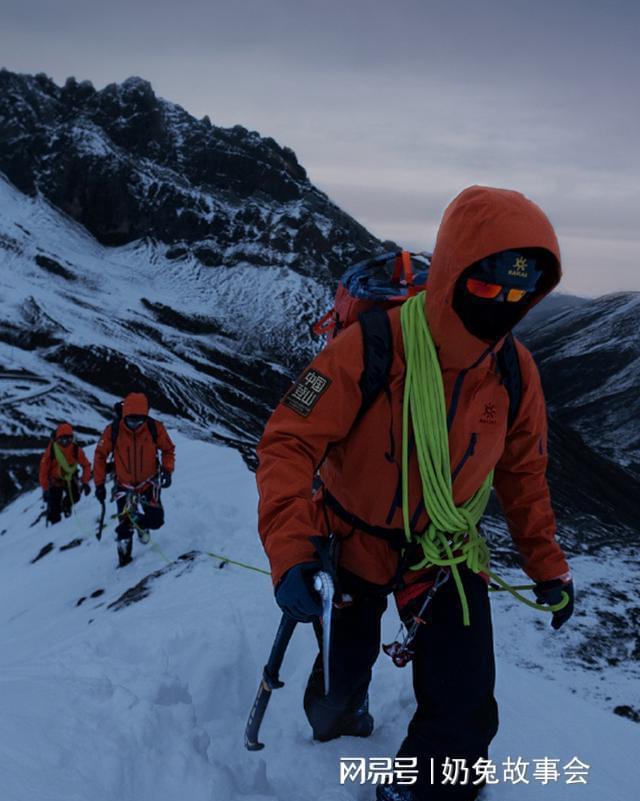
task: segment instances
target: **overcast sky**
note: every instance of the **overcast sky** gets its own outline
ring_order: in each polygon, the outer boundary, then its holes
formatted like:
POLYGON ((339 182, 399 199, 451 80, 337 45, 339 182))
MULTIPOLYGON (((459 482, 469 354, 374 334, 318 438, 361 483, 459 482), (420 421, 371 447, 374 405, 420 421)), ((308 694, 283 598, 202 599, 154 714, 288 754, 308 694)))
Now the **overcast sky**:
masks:
POLYGON ((157 93, 222 126, 242 124, 293 148, 314 182, 375 234, 416 249, 431 249, 444 206, 465 186, 476 183, 519 189, 540 204, 555 224, 564 258, 563 290, 591 296, 619 289, 640 289, 640 45, 640 4, 629 0, 396 0, 392 2, 356 0, 233 0, 108 0, 2 0, 0 62, 9 69, 32 73, 44 71, 60 83, 70 75, 93 81, 97 88, 135 74, 150 80, 157 93))

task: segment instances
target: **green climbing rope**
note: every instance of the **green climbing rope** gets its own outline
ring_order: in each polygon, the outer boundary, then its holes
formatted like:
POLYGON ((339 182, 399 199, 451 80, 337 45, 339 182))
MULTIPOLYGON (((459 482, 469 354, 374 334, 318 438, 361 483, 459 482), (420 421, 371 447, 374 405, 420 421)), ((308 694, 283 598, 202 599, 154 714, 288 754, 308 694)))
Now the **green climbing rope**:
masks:
POLYGON ((240 567, 249 570, 270 576, 271 572, 245 563, 228 558, 228 557, 211 552, 203 552, 208 556, 215 559, 221 560, 222 564, 229 563, 240 567))
POLYGON ((72 513, 74 511, 75 505, 72 487, 72 480, 76 473, 76 465, 70 466, 60 446, 54 440, 52 447, 55 459, 59 466, 61 475, 66 484, 72 513))
POLYGON ((458 567, 462 563, 475 573, 485 573, 520 600, 537 609, 554 612, 568 603, 568 596, 557 605, 549 606, 534 603, 518 593, 489 569, 490 555, 488 546, 478 531, 478 524, 487 506, 493 482, 492 470, 473 496, 459 506, 454 504, 444 386, 436 350, 425 315, 425 293, 421 292, 404 303, 401 310, 401 320, 406 366, 403 406, 402 457, 402 494, 404 529, 407 542, 415 542, 422 548, 423 558, 410 569, 417 570, 430 566, 449 567, 460 596, 464 625, 470 625, 469 609, 458 567), (423 535, 413 534, 410 525, 409 488, 409 431, 412 427, 424 501, 431 521, 423 535))
MULTIPOLYGON (((153 539, 148 531, 142 528, 131 514, 129 508, 125 506, 124 513, 128 518, 133 527, 143 536, 142 542, 151 546, 166 563, 170 564, 171 560, 162 550, 158 544, 153 539)), ((205 551, 204 554, 209 557, 215 559, 220 560, 222 566, 226 563, 232 564, 242 568, 266 575, 271 575, 270 571, 265 570, 212 552, 205 551)))

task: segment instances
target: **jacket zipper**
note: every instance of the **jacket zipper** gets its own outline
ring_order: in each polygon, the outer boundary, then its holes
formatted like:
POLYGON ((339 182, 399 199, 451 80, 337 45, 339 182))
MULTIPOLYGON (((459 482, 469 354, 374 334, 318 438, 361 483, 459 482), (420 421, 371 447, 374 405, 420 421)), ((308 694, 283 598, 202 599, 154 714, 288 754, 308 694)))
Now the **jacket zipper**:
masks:
POLYGON ((452 484, 460 472, 469 458, 473 455, 477 441, 478 437, 477 433, 473 432, 471 436, 468 446, 462 458, 454 470, 452 474, 452 484))
POLYGON ((136 472, 135 479, 135 486, 140 482, 141 471, 142 466, 141 449, 138 444, 137 439, 138 430, 133 432, 134 440, 134 456, 136 472))
POLYGON ((460 395, 464 381, 468 372, 478 366, 488 354, 493 353, 490 345, 470 367, 462 369, 458 374, 455 382, 450 406, 447 417, 447 427, 450 432, 457 410, 460 395))
MULTIPOLYGON (((472 433, 468 446, 462 458, 452 474, 452 484, 464 466, 466 462, 474 453, 478 437, 477 433, 472 433)), ((412 532, 416 528, 419 518, 425 509, 424 502, 424 498, 421 498, 417 506, 411 519, 410 526, 412 532)))

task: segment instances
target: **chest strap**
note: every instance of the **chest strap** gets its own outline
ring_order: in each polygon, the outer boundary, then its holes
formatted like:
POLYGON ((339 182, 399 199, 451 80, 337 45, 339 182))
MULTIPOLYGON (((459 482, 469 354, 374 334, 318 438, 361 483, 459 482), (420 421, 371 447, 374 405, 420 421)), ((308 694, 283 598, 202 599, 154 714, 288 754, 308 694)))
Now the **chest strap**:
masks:
POLYGON ((393 529, 380 526, 373 526, 345 509, 335 497, 323 486, 322 491, 324 503, 334 514, 351 527, 370 535, 386 541, 392 549, 399 552, 405 549, 407 545, 406 537, 403 529, 397 528, 393 529))

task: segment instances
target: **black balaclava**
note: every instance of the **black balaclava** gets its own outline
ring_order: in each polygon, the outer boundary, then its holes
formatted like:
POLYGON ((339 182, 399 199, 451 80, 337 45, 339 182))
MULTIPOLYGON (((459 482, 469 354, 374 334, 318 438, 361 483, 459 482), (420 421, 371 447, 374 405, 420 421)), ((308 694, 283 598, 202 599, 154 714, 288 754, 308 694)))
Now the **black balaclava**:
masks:
POLYGON ((468 331, 474 336, 484 341, 495 342, 503 337, 523 318, 536 295, 543 290, 545 269, 552 259, 552 255, 544 249, 536 248, 521 248, 523 249, 501 251, 490 255, 474 263, 462 273, 456 284, 453 300, 453 307, 468 331), (498 298, 481 298, 471 293, 467 288, 467 281, 470 277, 486 283, 526 292, 523 298, 517 301, 508 301, 502 292, 498 298))
POLYGON ((135 431, 142 427, 142 425, 148 420, 146 415, 133 414, 125 416, 124 421, 127 428, 132 431, 135 431))

